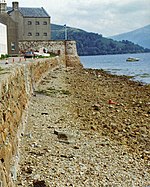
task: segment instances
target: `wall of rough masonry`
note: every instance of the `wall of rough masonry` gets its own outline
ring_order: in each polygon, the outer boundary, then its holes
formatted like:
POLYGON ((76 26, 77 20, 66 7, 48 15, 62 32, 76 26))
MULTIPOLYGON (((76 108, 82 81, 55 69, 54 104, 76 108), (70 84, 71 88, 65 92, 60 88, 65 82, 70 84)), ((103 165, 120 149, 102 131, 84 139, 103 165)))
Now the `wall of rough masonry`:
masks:
POLYGON ((44 60, 37 60, 34 62, 26 62, 18 65, 14 65, 7 69, 0 70, 0 187, 14 187, 13 182, 16 178, 16 171, 18 155, 18 149, 19 139, 24 127, 23 127, 27 109, 30 98, 33 92, 33 88, 36 83, 41 79, 41 77, 45 75, 48 70, 58 66, 61 62, 61 58, 57 57, 53 57, 55 58, 51 58, 44 60))
POLYGON ((32 51, 30 50, 36 51, 36 50, 38 51, 43 48, 46 48, 48 52, 53 53, 60 56, 64 59, 64 63, 65 62, 67 66, 73 66, 73 67, 77 66, 81 66, 79 57, 77 53, 76 43, 77 42, 68 40, 66 41, 54 41, 51 40, 47 41, 20 41, 19 43, 19 47, 20 51, 32 51))
POLYGON ((38 52, 41 48, 45 48, 49 51, 47 52, 54 53, 60 55, 67 55, 65 54, 77 56, 76 42, 74 41, 66 40, 68 41, 51 41, 53 40, 45 41, 36 41, 38 40, 34 41, 34 40, 32 41, 20 41, 19 43, 19 47, 20 51, 26 51, 35 50, 33 51, 38 50, 38 52))
POLYGON ((45 48, 51 53, 57 54, 56 57, 40 60, 35 60, 35 62, 21 62, 21 64, 15 64, 6 69, 0 69, 0 187, 14 187, 13 182, 16 178, 16 173, 17 165, 19 157, 18 152, 19 142, 20 136, 23 131, 27 114, 27 109, 30 98, 34 90, 34 85, 38 83, 42 77, 51 69, 55 67, 60 66, 82 67, 78 55, 77 56, 76 43, 73 41, 23 41, 19 43, 19 47, 21 51, 38 50, 41 48, 45 48))

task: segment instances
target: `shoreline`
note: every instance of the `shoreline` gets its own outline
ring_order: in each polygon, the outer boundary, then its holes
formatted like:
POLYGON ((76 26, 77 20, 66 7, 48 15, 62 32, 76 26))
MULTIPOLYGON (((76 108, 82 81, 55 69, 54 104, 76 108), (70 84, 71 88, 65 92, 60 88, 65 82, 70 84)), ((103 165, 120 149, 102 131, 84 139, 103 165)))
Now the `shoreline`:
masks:
POLYGON ((111 73, 111 72, 104 69, 90 68, 82 68, 86 70, 101 72, 104 72, 104 74, 107 74, 113 77, 117 77, 124 80, 124 79, 128 80, 132 82, 134 82, 138 84, 141 84, 141 86, 148 85, 150 84, 150 83, 146 83, 141 81, 131 79, 135 77, 134 76, 126 75, 119 75, 111 73))
POLYGON ((133 79, 136 77, 134 76, 130 75, 132 76, 128 75, 122 75, 111 73, 111 71, 103 69, 91 68, 83 68, 85 69, 93 71, 91 70, 95 71, 93 70, 103 72, 107 74, 112 76, 113 77, 114 76, 120 78, 118 77, 123 78, 125 78, 129 80, 130 81, 134 82, 138 84, 141 84, 141 86, 148 85, 150 85, 150 83, 144 82, 139 80, 133 79))
POLYGON ((107 72, 113 74, 120 76, 124 74, 128 76, 128 75, 132 77, 133 74, 133 81, 138 81, 143 83, 150 84, 150 80, 149 61, 149 53, 142 54, 140 53, 138 54, 132 55, 136 58, 140 58, 141 59, 137 62, 126 62, 126 59, 132 54, 109 55, 105 55, 103 58, 103 55, 93 56, 83 57, 85 56, 80 56, 81 61, 85 68, 102 69, 107 72))
MULTIPOLYGON (((81 92, 77 94, 79 94, 83 95, 84 99, 87 100, 85 98, 87 93, 93 89, 95 89, 97 93, 93 93, 89 96, 97 102, 99 106, 99 110, 101 111, 101 105, 106 107, 105 108, 106 112, 107 111, 109 107, 113 110, 121 110, 117 112, 121 114, 122 116, 124 113, 127 118, 131 118, 135 126, 140 122, 142 126, 145 122, 148 130, 149 126, 147 125, 150 124, 150 120, 148 118, 150 114, 150 104, 149 100, 150 92, 150 84, 146 84, 146 85, 138 81, 130 80, 128 76, 123 75, 121 76, 117 75, 113 75, 109 73, 104 70, 92 69, 84 68, 83 71, 86 74, 90 74, 91 78, 88 79, 90 80, 85 80, 86 76, 85 75, 84 81, 82 80, 84 76, 82 76, 81 73, 77 74, 80 75, 83 85, 82 83, 79 87, 84 87, 84 85, 89 85, 86 87, 87 91, 79 90, 81 92), (134 113, 140 114, 140 112, 143 112, 144 114, 139 117, 134 121, 132 118, 134 118, 137 116, 134 113), (112 99, 117 104, 110 104, 109 106, 109 100, 112 99), (87 82, 93 81, 96 82, 91 84, 87 82), (103 87, 99 89, 98 90, 98 86, 103 87), (99 95, 99 100, 97 97, 98 93, 99 95), (103 100, 102 102, 100 98, 100 96, 103 100), (93 96, 97 96, 94 99, 93 96), (104 101, 104 98, 106 98, 105 101, 104 101), (101 93, 99 92, 104 91, 101 93), (128 96, 129 98, 126 97, 128 96), (129 110, 130 112, 127 111, 129 110)), ((76 75, 76 80, 72 80, 72 82, 79 82, 77 77, 76 75)), ((75 85, 71 85, 72 89, 77 88, 75 85)), ((118 113, 115 111, 114 111, 116 114, 118 113)), ((118 119, 119 121, 119 117, 118 115, 118 119)), ((135 129, 138 130, 138 128, 135 129)), ((70 76, 71 78, 71 73, 70 76)), ((112 120, 113 122, 113 117, 112 120)), ((122 123, 124 122, 123 120, 122 123)), ((121 121, 120 124, 121 126, 121 121)), ((123 126, 122 129, 123 131, 123 126)))
POLYGON ((20 146, 20 159, 18 175, 17 186, 32 186, 40 184, 51 187, 61 186, 88 187, 96 187, 109 185, 112 186, 142 186, 148 186, 150 175, 148 167, 149 151, 149 143, 150 105, 149 101, 150 89, 150 85, 142 85, 133 81, 128 80, 128 78, 111 75, 100 70, 79 69, 71 68, 60 68, 50 71, 47 77, 43 78, 36 90, 36 96, 32 96, 29 111, 29 115, 25 132, 22 136, 22 142, 20 146))

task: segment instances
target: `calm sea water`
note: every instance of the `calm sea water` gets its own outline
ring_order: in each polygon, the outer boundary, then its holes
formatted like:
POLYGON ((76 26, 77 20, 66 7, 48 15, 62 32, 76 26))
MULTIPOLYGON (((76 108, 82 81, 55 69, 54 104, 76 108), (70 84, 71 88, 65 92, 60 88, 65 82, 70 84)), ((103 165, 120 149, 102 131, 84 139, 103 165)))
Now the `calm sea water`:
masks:
POLYGON ((150 84, 150 53, 141 53, 139 54, 126 54, 112 55, 108 55, 90 56, 80 56, 80 58, 81 62, 85 68, 102 69, 113 74, 119 75, 123 75, 134 76, 133 80, 139 81, 141 82, 150 84), (130 57, 140 58, 140 61, 134 62, 126 62, 126 60, 129 56, 130 57))

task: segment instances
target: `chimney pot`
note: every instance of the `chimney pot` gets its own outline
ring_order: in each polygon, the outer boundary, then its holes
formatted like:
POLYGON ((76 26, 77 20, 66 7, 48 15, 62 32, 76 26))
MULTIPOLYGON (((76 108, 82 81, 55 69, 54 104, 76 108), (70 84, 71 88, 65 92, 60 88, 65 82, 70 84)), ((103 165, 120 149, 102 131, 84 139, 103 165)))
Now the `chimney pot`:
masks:
POLYGON ((14 10, 18 10, 19 8, 19 3, 17 2, 12 2, 13 11, 14 10))
POLYGON ((5 13, 7 10, 7 5, 5 0, 1 0, 3 1, 0 1, 0 13, 5 13))

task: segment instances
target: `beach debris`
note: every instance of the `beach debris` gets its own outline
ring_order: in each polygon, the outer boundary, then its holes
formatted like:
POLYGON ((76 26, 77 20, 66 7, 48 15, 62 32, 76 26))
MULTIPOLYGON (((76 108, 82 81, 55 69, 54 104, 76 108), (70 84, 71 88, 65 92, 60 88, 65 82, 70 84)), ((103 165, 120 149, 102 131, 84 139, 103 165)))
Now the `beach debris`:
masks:
POLYGON ((33 170, 33 168, 29 167, 27 167, 25 171, 26 173, 31 174, 33 170))
POLYGON ((73 135, 69 133, 65 132, 61 132, 54 130, 54 134, 58 136, 57 137, 59 141, 60 142, 67 143, 68 144, 72 142, 73 140, 73 135))
POLYGON ((115 102, 110 99, 109 99, 108 103, 111 104, 117 104, 117 102, 115 102))
POLYGON ((94 110, 99 111, 100 107, 100 105, 99 104, 95 104, 92 106, 94 110))
POLYGON ((68 140, 68 135, 64 133, 60 133, 57 135, 58 139, 69 141, 68 140))
POLYGON ((65 158, 70 158, 68 159, 73 158, 75 157, 72 155, 66 156, 68 155, 60 155, 60 157, 65 158))
POLYGON ((49 115, 48 112, 42 112, 41 115, 49 115))
POLYGON ((59 132, 55 130, 54 129, 54 134, 56 134, 58 139, 68 140, 70 138, 68 137, 69 135, 64 132, 59 132))
POLYGON ((91 125, 91 130, 97 131, 95 130, 97 130, 96 127, 92 126, 91 125))
POLYGON ((38 181, 40 180, 36 180, 34 181, 33 182, 33 186, 36 187, 46 187, 45 181, 44 180, 38 181))
POLYGON ((77 149, 79 149, 79 147, 80 146, 76 145, 72 148, 77 149))

